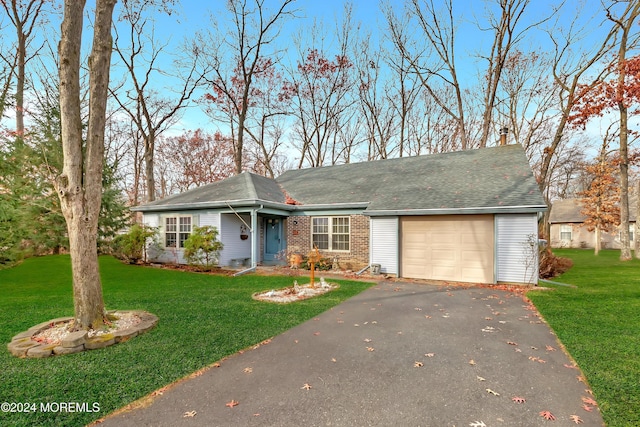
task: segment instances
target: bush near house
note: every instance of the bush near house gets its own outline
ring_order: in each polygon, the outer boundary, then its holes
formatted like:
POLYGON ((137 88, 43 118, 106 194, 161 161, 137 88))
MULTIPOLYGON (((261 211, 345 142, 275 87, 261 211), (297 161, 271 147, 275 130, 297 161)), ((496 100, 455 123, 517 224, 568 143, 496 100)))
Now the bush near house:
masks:
POLYGON ((147 257, 146 248, 149 240, 155 240, 157 236, 157 229, 146 225, 134 224, 126 234, 118 235, 113 242, 113 254, 118 258, 133 263, 140 261, 145 261, 146 263, 147 257))
POLYGON ((219 254, 223 248, 223 244, 218 239, 218 231, 216 227, 210 226, 201 226, 203 227, 194 226, 193 231, 184 243, 184 255, 189 264, 197 266, 206 271, 211 269, 218 264, 219 254))

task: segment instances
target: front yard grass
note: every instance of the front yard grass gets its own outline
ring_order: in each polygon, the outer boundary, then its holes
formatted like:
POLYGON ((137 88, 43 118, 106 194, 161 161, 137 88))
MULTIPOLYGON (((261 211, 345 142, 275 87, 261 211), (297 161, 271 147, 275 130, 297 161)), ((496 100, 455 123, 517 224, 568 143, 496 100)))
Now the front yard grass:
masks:
POLYGON ((234 278, 126 265, 110 257, 101 257, 101 272, 106 309, 142 309, 157 315, 160 319, 157 328, 129 341, 105 349, 43 359, 19 359, 11 356, 5 347, 13 336, 37 324, 57 317, 74 315, 69 256, 50 256, 29 259, 17 267, 0 271, 0 341, 5 348, 0 351, 0 402, 34 403, 38 411, 31 413, 14 413, 0 412, 0 426, 77 426, 84 425, 185 376, 240 350, 261 342, 311 318, 369 287, 371 283, 340 281, 340 288, 322 296, 292 304, 283 305, 255 301, 251 297, 253 293, 292 285, 293 277, 247 275, 234 278), (91 410, 96 402, 100 412, 40 412, 40 404, 58 404, 65 402, 86 402, 91 410))
POLYGON ((577 286, 577 288, 557 287, 552 291, 530 291, 528 295, 583 371, 599 405, 607 426, 640 426, 640 261, 619 262, 619 251, 603 251, 596 257, 591 250, 553 250, 556 255, 572 258, 574 266, 563 275, 552 280, 577 286))

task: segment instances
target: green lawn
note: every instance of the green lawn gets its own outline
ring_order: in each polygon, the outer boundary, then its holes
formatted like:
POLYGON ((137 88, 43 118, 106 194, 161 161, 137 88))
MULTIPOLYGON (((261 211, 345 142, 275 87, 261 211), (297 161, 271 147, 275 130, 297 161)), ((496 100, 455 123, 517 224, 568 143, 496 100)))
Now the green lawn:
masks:
POLYGON ((572 258, 574 265, 567 273, 553 280, 574 285, 578 288, 558 287, 552 292, 540 291, 530 291, 528 295, 579 365, 594 393, 608 426, 640 426, 640 261, 619 262, 619 251, 603 251, 596 257, 591 250, 555 250, 556 255, 572 258))
MULTIPOLYGON (((32 413, 24 414, 0 412, 0 425, 49 426, 75 426, 84 425, 155 390, 237 351, 267 339, 309 319, 369 287, 370 283, 342 281, 339 289, 323 296, 293 304, 283 305, 255 301, 250 297, 254 292, 290 286, 293 278, 249 275, 233 278, 126 265, 110 257, 102 257, 100 263, 106 309, 144 309, 159 316, 159 325, 154 329, 127 342, 104 349, 45 359, 17 359, 5 349, 0 350, 0 402, 33 402, 39 407, 40 403, 85 402, 99 404, 100 413, 32 413)), ((69 256, 50 256, 29 259, 16 268, 0 271, 0 342, 6 346, 12 336, 38 323, 57 317, 73 315, 69 256)))

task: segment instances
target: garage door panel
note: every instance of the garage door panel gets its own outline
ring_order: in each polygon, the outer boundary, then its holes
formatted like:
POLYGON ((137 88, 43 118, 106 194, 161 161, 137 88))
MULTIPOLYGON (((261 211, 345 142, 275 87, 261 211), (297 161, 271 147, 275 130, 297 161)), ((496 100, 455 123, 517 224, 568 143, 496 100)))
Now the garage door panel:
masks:
POLYGON ((494 224, 493 215, 453 215, 449 216, 417 217, 404 217, 401 221, 402 232, 401 255, 402 276, 414 278, 490 283, 494 281, 493 267, 494 263, 494 224))

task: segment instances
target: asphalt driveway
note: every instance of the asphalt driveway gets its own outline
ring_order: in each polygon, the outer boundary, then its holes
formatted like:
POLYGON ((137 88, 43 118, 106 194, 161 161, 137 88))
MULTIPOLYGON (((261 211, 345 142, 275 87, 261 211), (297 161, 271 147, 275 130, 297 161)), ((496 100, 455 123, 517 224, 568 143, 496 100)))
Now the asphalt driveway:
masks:
POLYGON ((379 284, 319 316, 256 347, 230 357, 199 375, 157 393, 141 407, 110 416, 100 425, 109 426, 472 426, 477 427, 571 425, 602 426, 603 420, 578 369, 533 307, 519 295, 491 288, 444 286, 388 282, 379 284))

